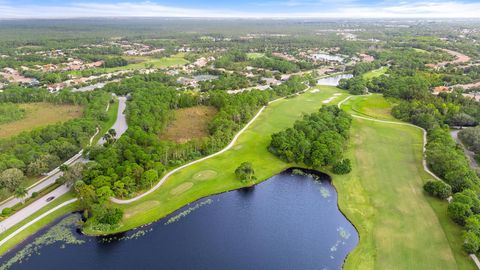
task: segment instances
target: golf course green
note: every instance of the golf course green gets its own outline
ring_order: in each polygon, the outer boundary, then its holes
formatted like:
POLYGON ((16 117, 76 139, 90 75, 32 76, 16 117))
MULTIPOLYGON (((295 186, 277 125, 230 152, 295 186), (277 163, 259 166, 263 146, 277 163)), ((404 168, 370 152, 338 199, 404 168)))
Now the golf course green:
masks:
MULTIPOLYGON (((375 122, 363 119, 354 118, 351 131, 350 147, 347 154, 353 160, 352 173, 343 176, 333 175, 333 182, 339 192, 339 206, 356 227, 360 235, 360 244, 347 258, 344 269, 475 269, 473 263, 461 247, 461 228, 448 219, 446 212, 447 202, 426 196, 422 189, 424 182, 432 178, 424 170, 422 164, 422 145, 423 135, 421 130, 415 127, 375 122)), ((388 102, 381 95, 355 96, 342 105, 342 109, 354 114, 377 119, 390 120, 388 113, 388 102)))
MULTIPOLYGON (((424 182, 432 178, 423 170, 422 157, 423 134, 420 129, 406 125, 395 125, 354 118, 351 130, 351 136, 346 155, 352 160, 352 172, 346 175, 331 175, 333 183, 338 192, 338 203, 341 210, 357 229, 360 237, 359 244, 345 261, 344 269, 475 269, 474 264, 461 248, 461 229, 446 216, 447 203, 425 195, 422 188, 424 182)), ((126 231, 155 221, 183 206, 210 195, 245 187, 233 173, 241 162, 251 162, 259 183, 288 168, 301 165, 284 163, 267 150, 272 134, 289 127, 304 114, 314 112, 324 105, 337 104, 348 96, 346 92, 332 86, 319 86, 305 93, 269 104, 252 124, 240 136, 232 148, 221 154, 185 168, 172 175, 160 188, 132 203, 115 205, 124 209, 124 216, 120 226, 111 231, 99 231, 85 230, 87 234, 94 235, 126 231)), ((347 112, 367 118, 396 121, 390 116, 391 102, 379 95, 354 96, 340 106, 347 112)), ((57 217, 56 213, 35 226, 35 230, 57 217)), ((58 214, 64 213, 70 209, 62 209, 58 214)))
MULTIPOLYGON (((329 104, 335 104, 347 96, 336 87, 320 86, 320 91, 310 91, 292 98, 284 99, 271 103, 239 138, 231 149, 217 156, 185 168, 172 175, 159 189, 135 202, 124 205, 116 205, 124 210, 124 217, 119 227, 109 233, 125 231, 159 219, 187 204, 206 196, 240 188, 246 186, 235 177, 234 170, 243 162, 252 162, 259 182, 263 181, 293 165, 283 162, 268 151, 267 147, 270 142, 271 134, 292 126, 295 121, 301 118, 302 114, 315 112, 323 105, 326 100, 330 100, 329 104)), ((86 234, 102 234, 106 232, 86 230, 86 234)))

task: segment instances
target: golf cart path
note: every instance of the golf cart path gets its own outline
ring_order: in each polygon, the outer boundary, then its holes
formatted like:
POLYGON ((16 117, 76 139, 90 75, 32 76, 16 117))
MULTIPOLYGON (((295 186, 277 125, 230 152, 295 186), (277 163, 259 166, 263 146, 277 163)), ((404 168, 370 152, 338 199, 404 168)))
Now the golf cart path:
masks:
MULTIPOLYGON (((436 175, 428 168, 426 160, 426 153, 427 135, 427 131, 424 129, 418 126, 408 123, 383 120, 382 120, 366 117, 353 114, 350 114, 352 117, 365 120, 382 123, 398 125, 408 126, 423 130, 423 144, 422 149, 423 153, 422 158, 422 163, 425 171, 429 174, 436 179, 440 181, 444 181, 441 178, 436 175)), ((337 105, 340 110, 342 105, 354 96, 349 96, 340 102, 337 105)), ((364 95, 362 96, 366 96, 368 95, 364 95)))
MULTIPOLYGON (((211 158, 221 154, 229 150, 233 147, 237 140, 252 123, 258 118, 268 105, 280 100, 285 99, 285 97, 282 97, 269 102, 266 106, 263 106, 251 120, 236 134, 232 140, 226 147, 219 151, 210 155, 193 161, 176 168, 170 171, 165 175, 161 179, 157 184, 147 191, 133 198, 125 200, 119 199, 112 197, 110 198, 111 202, 119 204, 128 204, 136 201, 152 193, 162 186, 169 177, 175 173, 185 168, 195 164, 211 158)), ((298 92, 297 95, 304 93, 310 90, 310 85, 305 90, 298 92)))
MULTIPOLYGON (((426 130, 418 126, 409 123, 389 121, 365 117, 353 114, 350 114, 352 117, 365 120, 389 124, 401 125, 405 126, 409 126, 420 129, 423 131, 423 148, 422 163, 425 171, 431 175, 433 177, 438 180, 443 182, 443 180, 439 177, 435 175, 432 171, 430 171, 427 165, 425 157, 426 157, 427 132, 426 130)), ((478 269, 480 269, 480 261, 475 254, 469 254, 469 255, 478 269)), ((354 96, 349 96, 340 102, 337 105, 340 110, 342 105, 354 96)), ((446 199, 450 203, 452 197, 450 197, 446 199)), ((368 96, 368 94, 366 95, 360 95, 363 96, 368 96)))

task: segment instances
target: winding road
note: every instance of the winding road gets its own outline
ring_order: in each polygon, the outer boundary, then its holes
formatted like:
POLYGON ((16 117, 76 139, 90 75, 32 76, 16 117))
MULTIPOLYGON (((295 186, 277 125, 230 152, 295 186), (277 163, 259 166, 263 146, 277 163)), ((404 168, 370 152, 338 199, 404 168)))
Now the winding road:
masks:
MULTIPOLYGON (((66 185, 62 185, 54 190, 13 214, 1 222, 0 223, 0 233, 14 226, 24 220, 37 211, 51 203, 56 199, 70 191, 70 187, 66 185), (54 199, 47 201, 49 197, 54 197, 54 199)), ((127 130, 128 126, 126 121, 126 117, 124 112, 126 107, 126 97, 118 97, 119 103, 116 121, 112 127, 116 130, 116 138, 119 138, 127 130)), ((44 178, 43 178, 28 188, 28 197, 34 192, 38 192, 55 183, 56 180, 63 175, 63 174, 58 167, 53 170, 44 178)), ((70 166, 79 162, 87 162, 89 161, 82 157, 83 150, 64 163, 65 165, 70 166)), ((0 211, 7 207, 11 207, 23 201, 19 199, 11 197, 0 204, 0 211)), ((97 144, 103 144, 104 142, 103 137, 97 144)), ((98 129, 91 139, 91 144, 93 141, 93 137, 98 133, 98 129)))
POLYGON ((452 137, 462 148, 466 157, 469 159, 469 163, 472 168, 478 171, 480 170, 479 164, 478 163, 475 158, 475 153, 469 150, 468 149, 463 143, 458 136, 458 134, 460 130, 452 130, 450 133, 452 137))

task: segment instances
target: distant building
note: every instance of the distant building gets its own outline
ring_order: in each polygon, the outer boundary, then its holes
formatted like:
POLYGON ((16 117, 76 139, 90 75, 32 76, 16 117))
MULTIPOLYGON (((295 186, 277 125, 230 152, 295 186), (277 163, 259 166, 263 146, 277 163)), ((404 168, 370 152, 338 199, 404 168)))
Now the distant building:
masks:
POLYGON ((452 91, 449 87, 445 86, 437 86, 432 89, 432 93, 435 95, 437 95, 443 92, 444 92, 448 93, 452 91))

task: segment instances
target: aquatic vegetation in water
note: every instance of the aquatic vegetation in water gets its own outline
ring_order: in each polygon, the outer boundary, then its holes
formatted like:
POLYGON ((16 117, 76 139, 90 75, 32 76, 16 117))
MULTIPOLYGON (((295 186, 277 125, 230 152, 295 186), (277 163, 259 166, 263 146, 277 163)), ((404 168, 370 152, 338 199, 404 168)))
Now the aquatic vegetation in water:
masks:
POLYGON ((204 201, 196 204, 196 205, 187 209, 172 217, 166 222, 165 221, 164 225, 168 225, 177 221, 186 216, 192 212, 196 210, 205 205, 208 205, 214 202, 213 201, 212 199, 208 199, 204 201))
POLYGON ((327 198, 331 196, 330 191, 326 188, 323 186, 321 186, 320 189, 321 196, 324 198, 327 198))
POLYGON ((351 235, 351 234, 342 227, 338 227, 340 228, 337 228, 337 232, 338 231, 341 238, 345 239, 349 239, 351 235))
POLYGON ((148 228, 150 229, 143 230, 139 230, 129 235, 118 238, 114 237, 106 238, 102 238, 100 241, 103 243, 109 243, 115 241, 130 240, 137 239, 144 236, 148 233, 154 230, 152 229, 154 228, 148 228))
POLYGON ((293 169, 291 173, 294 175, 301 175, 301 176, 305 175, 305 172, 299 169, 293 169))
POLYGON ((54 244, 59 242, 63 244, 59 248, 64 248, 68 245, 76 245, 83 244, 85 241, 78 239, 73 232, 71 228, 75 225, 80 221, 80 217, 77 215, 72 215, 65 218, 57 224, 53 226, 44 234, 38 237, 31 243, 27 245, 15 254, 12 258, 2 265, 0 266, 0 270, 4 270, 9 268, 17 263, 22 263, 23 260, 28 260, 33 254, 40 255, 40 251, 42 247, 54 244))
POLYGON ((339 240, 337 240, 335 244, 330 248, 330 251, 333 252, 337 251, 339 244, 340 246, 341 241, 339 240))

